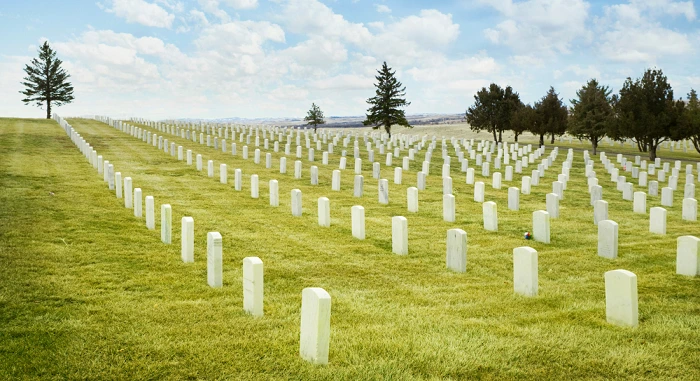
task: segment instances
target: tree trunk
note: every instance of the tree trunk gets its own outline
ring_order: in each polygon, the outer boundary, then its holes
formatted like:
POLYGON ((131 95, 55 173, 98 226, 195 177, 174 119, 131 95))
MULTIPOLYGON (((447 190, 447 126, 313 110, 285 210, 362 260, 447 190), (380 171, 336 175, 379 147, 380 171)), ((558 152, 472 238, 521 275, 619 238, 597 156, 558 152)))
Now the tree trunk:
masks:
POLYGON ((550 144, 554 144, 555 140, 555 135, 553 132, 551 135, 551 140, 550 144))
POLYGON ((595 156, 597 152, 598 143, 597 138, 593 138, 591 141, 592 143, 593 155, 595 156))
POLYGON ((498 138, 498 142, 502 142, 502 130, 499 130, 498 138))
POLYGON ((539 147, 544 146, 544 134, 540 134, 539 139, 539 147))
POLYGON ((517 144, 518 141, 519 133, 515 133, 514 140, 517 144))
POLYGON ((389 136, 389 139, 391 139, 391 126, 386 124, 385 129, 389 136))
POLYGON ((697 152, 700 153, 700 136, 696 137, 691 137, 691 140, 697 152))
POLYGON ((653 162, 656 159, 657 155, 657 145, 651 144, 649 147, 649 160, 653 162))
POLYGON ((51 101, 49 100, 47 100, 47 110, 46 119, 51 119, 51 101))
POLYGON ((495 128, 492 130, 493 136, 494 141, 497 141, 496 129, 495 128))

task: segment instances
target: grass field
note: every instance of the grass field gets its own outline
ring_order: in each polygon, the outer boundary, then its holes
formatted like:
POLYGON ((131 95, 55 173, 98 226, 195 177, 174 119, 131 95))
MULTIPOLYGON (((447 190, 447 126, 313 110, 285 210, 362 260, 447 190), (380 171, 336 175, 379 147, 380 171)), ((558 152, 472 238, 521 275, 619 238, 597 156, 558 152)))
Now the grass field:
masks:
MULTIPOLYGON (((371 178, 371 165, 364 160, 365 197, 352 198, 352 160, 342 175, 342 191, 331 192, 331 170, 337 168, 339 148, 327 168, 318 161, 320 186, 310 186, 308 161, 304 160, 303 180, 294 180, 292 157, 285 175, 278 173, 278 154, 274 154, 273 169, 244 160, 237 156, 171 136, 165 137, 204 157, 205 171, 201 172, 139 140, 96 121, 75 119, 69 121, 90 144, 147 195, 155 196, 157 229, 152 232, 124 206, 54 121, 0 118, 0 379, 293 379, 297 380, 380 379, 700 379, 700 279, 675 275, 676 237, 700 234, 700 224, 681 220, 682 177, 668 216, 668 235, 648 234, 648 215, 632 214, 632 203, 622 199, 596 157, 596 168, 611 219, 619 223, 619 259, 609 261, 596 255, 597 232, 585 183, 582 154, 577 151, 560 218, 552 220, 552 244, 546 245, 522 239, 522 233, 531 229, 532 211, 545 208, 545 198, 566 156, 565 148, 531 195, 521 195, 519 212, 507 210, 507 186, 520 186, 520 174, 497 191, 477 172, 477 180, 486 182, 486 200, 498 202, 499 233, 483 230, 481 204, 472 201, 473 188, 453 166, 457 222, 442 221, 441 161, 435 153, 427 190, 421 192, 419 214, 406 212, 406 187, 414 186, 421 155, 404 174, 404 185, 393 184, 393 169, 382 166, 382 177, 390 179, 390 205, 377 204, 377 181, 371 178), (332 297, 330 360, 327 366, 313 366, 298 357, 301 292, 304 287, 323 287, 332 297), (606 323, 603 272, 623 268, 638 275, 640 324, 636 329, 622 328, 606 323), (265 317, 253 319, 242 311, 241 263, 245 256, 260 256, 265 266, 265 317), (539 295, 531 299, 513 295, 512 248, 527 245, 539 251, 539 295), (468 271, 463 275, 445 269, 445 235, 454 226, 469 234, 468 271), (206 283, 206 233, 215 230, 223 235, 224 288, 212 289, 206 283), (391 254, 391 216, 405 215, 409 222, 409 256, 391 254), (195 264, 183 264, 180 259, 180 217, 195 217, 195 264), (366 208, 367 240, 359 241, 351 236, 350 207, 359 204, 366 208), (160 243, 160 205, 167 203, 173 207, 173 245, 160 243), (317 225, 316 200, 323 195, 331 200, 332 227, 322 228, 317 225), (295 187, 303 191, 304 216, 296 219, 290 213, 290 191, 295 187), (267 183, 273 178, 279 180, 280 208, 269 207, 267 183), (260 176, 260 199, 250 198, 249 180, 252 173, 260 176), (243 192, 233 190, 233 168, 243 169, 243 192), (229 164, 229 185, 219 183, 219 163, 229 164), (215 178, 206 177, 206 160, 215 160, 215 178)), ((660 206, 660 198, 648 197, 647 207, 660 206)))

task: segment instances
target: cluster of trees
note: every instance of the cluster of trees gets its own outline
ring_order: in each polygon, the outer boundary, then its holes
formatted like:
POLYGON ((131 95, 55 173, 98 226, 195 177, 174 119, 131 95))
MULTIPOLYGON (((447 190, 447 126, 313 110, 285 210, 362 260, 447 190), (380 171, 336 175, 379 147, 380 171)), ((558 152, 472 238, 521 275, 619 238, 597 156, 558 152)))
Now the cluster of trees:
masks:
MULTIPOLYGON (((641 77, 634 80, 627 78, 618 94, 613 94, 609 87, 601 84, 595 79, 591 79, 577 91, 575 99, 570 100, 571 107, 567 108, 552 86, 540 100, 531 105, 523 103, 518 93, 510 86, 503 88, 493 83, 474 94, 475 103, 466 112, 466 119, 473 131, 486 130, 493 134, 493 140, 501 142, 503 131, 513 131, 516 143, 520 135, 527 131, 539 137, 539 143, 543 146, 545 137, 549 135, 551 144, 557 135, 568 133, 580 139, 590 141, 595 155, 602 138, 608 137, 617 140, 631 139, 641 152, 649 152, 649 158, 654 161, 659 145, 666 141, 691 140, 696 150, 700 153, 700 104, 696 90, 691 89, 686 101, 674 99, 673 91, 666 77, 660 69, 647 69, 641 77)), ((73 102, 73 87, 68 80, 69 76, 61 66, 62 62, 46 41, 39 50, 39 56, 24 68, 27 75, 22 83, 26 89, 20 92, 26 97, 22 100, 25 104, 33 103, 40 107, 46 104, 47 119, 51 117, 51 107, 73 102)), ((411 127, 406 118, 403 108, 411 104, 405 100, 405 88, 385 61, 377 72, 375 96, 366 100, 370 107, 362 124, 378 129, 383 127, 390 136, 392 125, 411 127)), ((323 112, 314 102, 304 120, 315 129, 325 123, 323 112)))
POLYGON ((648 152, 650 160, 654 160, 659 146, 662 142, 690 139, 696 150, 700 153, 700 105, 696 91, 691 89, 686 101, 674 99, 673 91, 666 77, 660 69, 647 69, 641 78, 633 79, 627 78, 618 94, 613 94, 609 87, 601 84, 595 79, 591 79, 577 91, 575 99, 570 100, 571 107, 567 108, 551 86, 546 95, 532 105, 523 103, 518 94, 509 86, 503 88, 493 83, 487 88, 483 88, 476 93, 474 105, 467 110, 465 116, 472 130, 491 132, 495 141, 502 141, 502 132, 513 131, 516 142, 519 135, 527 131, 539 136, 540 145, 544 144, 544 138, 549 134, 552 144, 557 135, 568 133, 580 139, 590 141, 595 155, 599 144, 606 136, 615 140, 631 139, 641 152, 648 152))

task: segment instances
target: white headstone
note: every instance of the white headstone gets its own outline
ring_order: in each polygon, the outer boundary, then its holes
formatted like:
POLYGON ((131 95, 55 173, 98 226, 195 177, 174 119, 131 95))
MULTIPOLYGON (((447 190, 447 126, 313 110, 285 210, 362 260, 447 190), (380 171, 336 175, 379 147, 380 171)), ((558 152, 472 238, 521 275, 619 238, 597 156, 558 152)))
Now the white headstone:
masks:
POLYGON ((667 212, 665 208, 659 207, 652 207, 650 210, 650 225, 649 232, 653 233, 665 235, 666 233, 667 217, 667 212))
POLYGON ((447 239, 446 264, 447 268, 457 272, 466 272, 467 260, 467 233, 461 229, 449 229, 447 232, 447 239))
POLYGON ((262 260, 258 257, 247 257, 243 259, 243 288, 243 307, 245 311, 253 316, 263 316, 263 299, 264 295, 263 264, 262 260))
POLYGON ((547 211, 549 214, 551 219, 552 218, 558 218, 559 216, 559 198, 556 194, 552 193, 548 193, 546 196, 546 205, 547 211))
POLYGON ((181 258, 184 263, 194 263, 194 221, 193 217, 183 217, 181 221, 182 226, 181 231, 181 258))
POLYGON ((208 160, 208 177, 214 177, 214 164, 213 160, 208 160))
POLYGON ((161 207, 161 239, 163 243, 167 244, 171 244, 172 236, 172 207, 168 204, 163 204, 161 207))
POLYGON ((538 290, 538 254, 536 250, 530 247, 524 246, 526 247, 518 247, 513 250, 513 263, 514 275, 513 280, 515 293, 525 296, 532 297, 537 296, 538 290))
POLYGON ((598 223, 598 255, 605 258, 614 259, 618 257, 618 224, 611 220, 603 220, 598 223))
POLYGON ((477 202, 484 202, 485 198, 485 184, 482 182, 476 182, 474 188, 474 201, 477 202))
POLYGON ((519 198, 520 190, 516 187, 509 187, 508 190, 508 208, 511 210, 518 211, 519 209, 519 198))
POLYGON ((444 221, 449 222, 455 222, 455 198, 453 194, 443 195, 443 217, 444 221))
POLYGON ((278 181, 276 180, 270 180, 269 183, 269 192, 270 206, 277 207, 279 206, 279 190, 278 181))
POLYGON ((684 198, 682 206, 682 219, 688 221, 697 221, 697 200, 693 198, 684 198))
POLYGON ((646 214, 646 193, 642 192, 634 192, 633 212, 636 213, 646 214))
POLYGON ((292 215, 296 217, 298 217, 302 216, 302 194, 301 190, 297 189, 293 189, 291 192, 291 203, 292 215))
POLYGON ((363 191, 364 177, 361 175, 355 175, 354 179, 354 183, 353 196, 356 197, 361 198, 363 195, 363 191))
POLYGON ((395 167, 394 172, 394 183, 397 184, 401 184, 402 182, 402 168, 400 167, 395 167))
POLYGON ((498 224, 497 207, 496 202, 490 201, 488 202, 484 202, 482 207, 483 215, 483 219, 484 229, 490 231, 498 231, 498 224))
POLYGON ((146 216, 146 225, 149 230, 155 230, 155 207, 154 200, 153 196, 146 196, 145 200, 146 216))
POLYGON ((328 363, 328 359, 330 334, 331 297, 323 288, 305 288, 302 293, 301 321, 300 334, 300 356, 305 360, 314 364, 323 365, 328 363))
POLYGON ((521 180, 521 193, 525 195, 529 195, 531 192, 531 178, 528 176, 523 176, 521 180))
POLYGON ((466 183, 470 185, 473 184, 474 184, 475 180, 474 168, 468 168, 467 171, 466 179, 466 183))
POLYGON ((222 280, 223 276, 222 263, 222 235, 218 232, 209 232, 207 235, 207 279, 209 287, 220 288, 223 286, 222 280))
POLYGON ((357 205, 351 208, 351 217, 352 233, 353 237, 358 239, 365 240, 365 212, 364 207, 357 205))
POLYGON ((330 203, 328 197, 320 197, 318 200, 318 222, 319 226, 326 227, 330 227, 330 203))
POLYGON ((673 207, 673 190, 669 187, 664 187, 663 189, 662 187, 661 204, 663 206, 673 207))
POLYGON ((341 174, 340 170, 333 170, 332 175, 332 190, 335 191, 340 191, 341 185, 340 186, 341 178, 341 174))
POLYGON ((637 278, 635 274, 629 271, 620 269, 605 272, 606 316, 608 323, 621 326, 636 327, 638 324, 638 306, 637 283, 637 278))
POLYGON ((257 174, 253 174, 255 175, 251 175, 251 198, 255 199, 259 198, 259 178, 257 174))
POLYGON ((392 219, 392 252, 396 254, 403 255, 408 254, 408 226, 407 219, 402 216, 393 216, 392 219))
POLYGON ((124 187, 124 193, 125 207, 128 208, 132 208, 133 206, 132 180, 131 177, 125 177, 123 181, 124 187))
POLYGON ((550 242, 550 216, 548 212, 541 210, 533 212, 533 239, 538 242, 549 244, 550 242))
POLYGON ((134 216, 139 218, 142 217, 142 190, 139 188, 135 188, 134 191, 134 196, 133 200, 134 204, 134 216))
POLYGON ((680 275, 693 276, 700 276, 700 238, 693 236, 682 236, 677 239, 677 242, 676 273, 680 275))
POLYGON ((295 170, 294 175, 295 179, 301 179, 302 177, 302 163, 300 160, 296 160, 295 163, 295 170))
POLYGON ((389 197, 388 180, 386 179, 380 179, 378 183, 378 195, 379 203, 382 204, 388 204, 389 202, 389 197))
POLYGON ((407 197, 408 211, 413 213, 417 213, 418 211, 418 188, 414 187, 409 187, 407 190, 407 197))

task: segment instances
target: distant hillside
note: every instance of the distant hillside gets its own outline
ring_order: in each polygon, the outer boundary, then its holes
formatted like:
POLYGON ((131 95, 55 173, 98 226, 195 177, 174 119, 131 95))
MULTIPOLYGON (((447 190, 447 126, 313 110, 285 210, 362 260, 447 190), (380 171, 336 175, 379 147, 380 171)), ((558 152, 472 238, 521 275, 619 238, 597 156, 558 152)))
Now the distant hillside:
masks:
MULTIPOLYGON (((234 118, 208 119, 178 119, 178 121, 187 122, 224 123, 247 124, 254 124, 277 125, 287 126, 302 125, 306 123, 302 118, 234 118)), ((409 123, 413 125, 426 125, 449 124, 454 124, 463 122, 464 114, 416 114, 406 116, 409 123)), ((326 123, 323 127, 343 128, 348 127, 362 127, 365 116, 331 116, 326 118, 326 123)))

